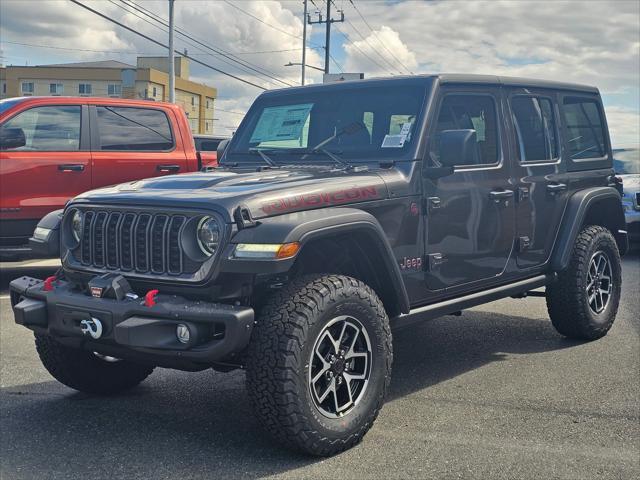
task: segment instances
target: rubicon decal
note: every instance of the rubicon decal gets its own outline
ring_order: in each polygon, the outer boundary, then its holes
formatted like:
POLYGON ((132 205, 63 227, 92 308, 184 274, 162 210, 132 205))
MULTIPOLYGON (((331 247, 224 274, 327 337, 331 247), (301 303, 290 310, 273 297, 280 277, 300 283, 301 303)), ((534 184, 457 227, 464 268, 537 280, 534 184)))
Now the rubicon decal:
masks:
POLYGON ((285 212, 317 207, 323 207, 379 198, 377 187, 370 186, 368 187, 357 187, 330 192, 295 195, 290 197, 278 199, 263 204, 261 208, 265 214, 269 214, 285 212))

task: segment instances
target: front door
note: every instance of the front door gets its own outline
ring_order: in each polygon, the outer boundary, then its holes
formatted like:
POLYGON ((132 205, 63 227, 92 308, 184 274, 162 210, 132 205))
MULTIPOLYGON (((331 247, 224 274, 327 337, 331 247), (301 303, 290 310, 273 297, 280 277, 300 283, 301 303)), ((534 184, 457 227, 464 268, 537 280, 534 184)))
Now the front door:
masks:
POLYGON ((0 219, 3 241, 8 244, 18 244, 30 237, 38 221, 49 212, 62 208, 68 200, 78 194, 91 189, 91 170, 86 107, 76 105, 49 105, 32 107, 17 113, 5 121, 0 128, 21 131, 24 138, 24 145, 3 149, 0 156, 1 195, 0 200, 0 219))
POLYGON ((461 286, 470 286, 480 280, 495 279, 501 275, 511 254, 515 232, 514 203, 514 189, 510 180, 510 166, 504 154, 507 150, 502 142, 505 127, 500 114, 501 97, 499 88, 463 89, 445 89, 440 98, 435 124, 430 131, 429 166, 439 166, 439 133, 445 130, 467 129, 476 130, 478 164, 457 166, 452 175, 433 180, 425 180, 425 190, 427 213, 427 235, 426 282, 428 290, 439 290, 461 286))

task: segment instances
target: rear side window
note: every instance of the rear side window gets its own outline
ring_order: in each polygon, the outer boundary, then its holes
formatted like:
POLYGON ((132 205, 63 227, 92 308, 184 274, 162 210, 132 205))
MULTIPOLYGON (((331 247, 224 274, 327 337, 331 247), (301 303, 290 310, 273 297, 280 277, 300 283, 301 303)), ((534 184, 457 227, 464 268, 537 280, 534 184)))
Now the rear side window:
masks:
POLYGON ((445 96, 439 112, 434 141, 431 148, 432 157, 439 158, 439 136, 442 131, 464 129, 475 130, 478 150, 478 165, 490 165, 498 162, 498 134, 495 104, 493 98, 487 95, 454 94, 445 96))
POLYGON ((20 130, 24 135, 24 146, 5 150, 22 151, 78 151, 80 147, 81 106, 44 106, 29 109, 18 114, 7 121, 0 128, 5 132, 12 128, 12 137, 20 130))
POLYGON ((97 109, 100 150, 107 151, 164 151, 172 149, 174 144, 169 121, 165 113, 161 110, 140 108, 99 106, 97 109))
POLYGON ((519 96, 512 99, 512 107, 519 150, 520 161, 539 161, 552 160, 558 158, 558 147, 555 122, 552 103, 549 99, 535 97, 519 96))
POLYGON ((221 141, 215 140, 203 140, 202 142, 201 140, 198 150, 208 152, 212 152, 216 151, 220 142, 221 141))
POLYGON ((606 153, 604 138, 605 137, 601 112, 599 105, 595 100, 577 97, 566 97, 563 102, 563 106, 564 118, 567 130, 567 139, 570 158, 574 160, 603 157, 606 153))

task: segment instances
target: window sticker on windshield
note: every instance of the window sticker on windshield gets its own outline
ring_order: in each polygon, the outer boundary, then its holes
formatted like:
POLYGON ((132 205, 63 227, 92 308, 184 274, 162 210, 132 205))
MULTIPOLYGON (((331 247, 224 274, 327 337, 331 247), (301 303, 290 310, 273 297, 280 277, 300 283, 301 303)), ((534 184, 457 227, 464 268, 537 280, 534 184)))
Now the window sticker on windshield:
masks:
POLYGON ((406 134, 389 135, 385 135, 381 148, 402 148, 406 140, 407 136, 406 134))
POLYGON ((251 136, 250 143, 258 143, 281 140, 295 140, 300 138, 307 118, 314 104, 310 103, 304 104, 270 107, 264 109, 251 136))
POLYGON ((410 133, 411 128, 413 124, 413 122, 408 122, 403 124, 400 133, 400 135, 409 135, 410 133))

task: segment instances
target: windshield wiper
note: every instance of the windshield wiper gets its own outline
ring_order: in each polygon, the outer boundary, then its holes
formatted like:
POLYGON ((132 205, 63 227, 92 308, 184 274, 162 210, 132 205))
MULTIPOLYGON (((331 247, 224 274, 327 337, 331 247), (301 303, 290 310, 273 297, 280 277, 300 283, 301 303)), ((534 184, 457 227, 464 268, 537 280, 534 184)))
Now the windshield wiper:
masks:
POLYGON ((332 159, 335 163, 340 165, 344 167, 345 169, 349 169, 353 168, 352 165, 351 165, 347 163, 334 153, 330 151, 323 148, 319 148, 321 149, 314 149, 309 152, 312 153, 323 153, 332 159))
POLYGON ((257 153, 264 161, 266 163, 271 167, 276 168, 278 168, 278 165, 270 158, 263 152, 259 149, 250 149, 247 151, 251 154, 255 154, 257 153))

